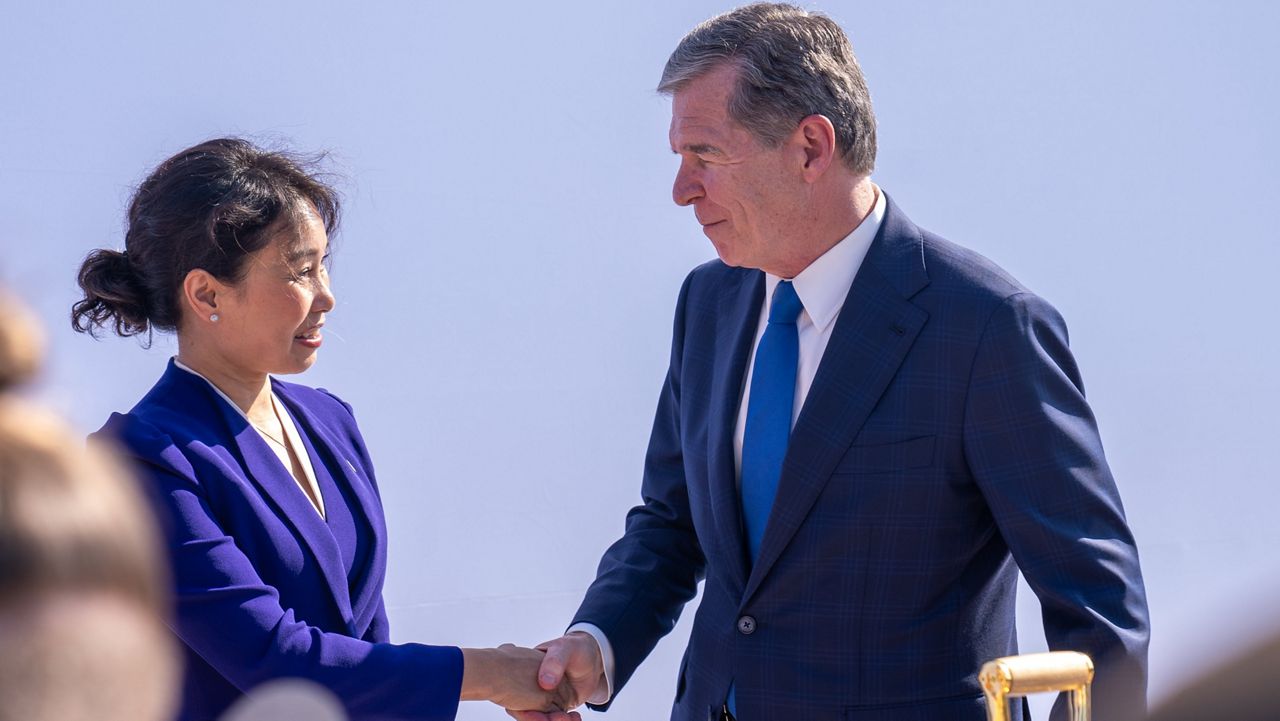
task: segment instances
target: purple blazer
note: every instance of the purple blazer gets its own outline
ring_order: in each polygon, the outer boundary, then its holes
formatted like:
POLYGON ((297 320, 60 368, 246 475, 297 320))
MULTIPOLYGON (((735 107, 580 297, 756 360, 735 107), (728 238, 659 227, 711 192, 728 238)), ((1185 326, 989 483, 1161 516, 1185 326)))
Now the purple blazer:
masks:
POLYGON ((128 414, 113 414, 98 434, 120 443, 133 458, 161 522, 172 567, 177 609, 171 626, 185 649, 186 664, 180 720, 214 719, 245 692, 270 678, 308 678, 334 691, 354 721, 454 719, 458 706, 463 666, 460 648, 391 643, 382 592, 386 568, 386 528, 373 466, 349 406, 328 392, 272 379, 272 385, 300 432, 325 500, 327 518, 322 518, 259 434, 203 380, 170 363, 161 379, 128 414))

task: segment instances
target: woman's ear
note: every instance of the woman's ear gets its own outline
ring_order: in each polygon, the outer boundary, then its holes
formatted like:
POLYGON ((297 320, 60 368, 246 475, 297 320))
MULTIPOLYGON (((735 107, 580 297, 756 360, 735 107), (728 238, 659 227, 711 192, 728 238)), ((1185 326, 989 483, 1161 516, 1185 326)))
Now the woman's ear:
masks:
POLYGON ((184 279, 182 286, 182 305, 194 322, 219 322, 219 299, 229 291, 229 287, 220 281, 206 270, 197 268, 190 271, 184 279))

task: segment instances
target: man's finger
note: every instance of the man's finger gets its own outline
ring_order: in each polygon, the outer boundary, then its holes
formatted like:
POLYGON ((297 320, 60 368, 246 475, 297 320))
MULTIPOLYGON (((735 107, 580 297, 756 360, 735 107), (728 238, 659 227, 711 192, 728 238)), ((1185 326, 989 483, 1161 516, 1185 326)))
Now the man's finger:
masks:
POLYGON ((546 654, 540 665, 538 682, 542 690, 553 691, 557 689, 564 675, 569 651, 565 644, 554 642, 546 649, 546 654))

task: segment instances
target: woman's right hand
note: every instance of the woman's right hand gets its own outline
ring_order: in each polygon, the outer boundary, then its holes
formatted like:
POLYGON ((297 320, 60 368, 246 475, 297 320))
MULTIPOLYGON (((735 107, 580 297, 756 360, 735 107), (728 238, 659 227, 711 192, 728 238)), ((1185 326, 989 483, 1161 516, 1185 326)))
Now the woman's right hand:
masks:
MULTIPOLYGON (((568 711, 581 703, 568 681, 564 681, 553 691, 543 690, 538 683, 538 674, 545 652, 516 646, 510 643, 493 649, 463 649, 464 663, 461 700, 488 700, 506 709, 521 711, 568 711)), ((568 718, 579 718, 577 713, 570 714, 568 718)))

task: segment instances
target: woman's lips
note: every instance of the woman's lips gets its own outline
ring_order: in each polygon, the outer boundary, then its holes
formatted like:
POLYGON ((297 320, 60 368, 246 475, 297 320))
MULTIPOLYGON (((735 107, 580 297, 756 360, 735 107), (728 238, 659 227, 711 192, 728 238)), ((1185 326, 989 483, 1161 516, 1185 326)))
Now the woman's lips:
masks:
POLYGON ((323 338, 319 326, 305 333, 295 336, 295 341, 309 348, 317 348, 321 346, 323 338))

